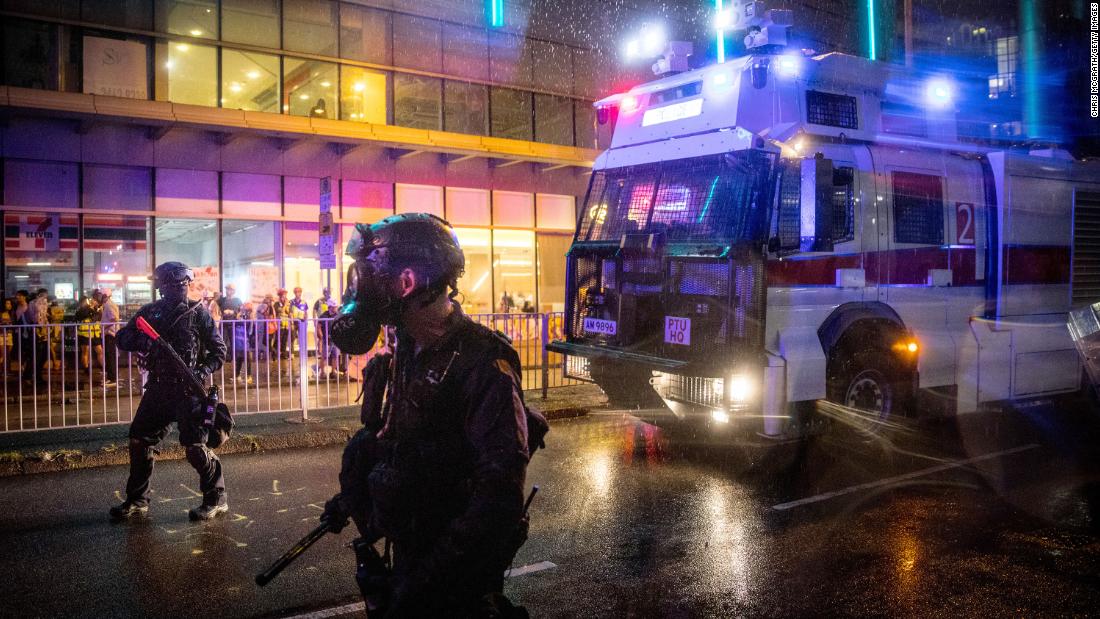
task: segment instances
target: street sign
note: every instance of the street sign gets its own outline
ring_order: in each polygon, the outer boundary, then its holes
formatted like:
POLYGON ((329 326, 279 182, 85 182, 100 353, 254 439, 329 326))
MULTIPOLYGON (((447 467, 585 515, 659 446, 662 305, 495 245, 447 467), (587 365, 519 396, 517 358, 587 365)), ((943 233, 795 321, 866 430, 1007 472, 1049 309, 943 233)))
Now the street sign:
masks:
POLYGON ((318 255, 321 269, 336 269, 335 245, 334 234, 335 230, 332 212, 331 177, 322 177, 320 181, 318 231, 318 255))
POLYGON ((324 177, 320 179, 320 197, 319 201, 320 211, 321 214, 331 213, 332 200, 331 189, 331 177, 324 177))

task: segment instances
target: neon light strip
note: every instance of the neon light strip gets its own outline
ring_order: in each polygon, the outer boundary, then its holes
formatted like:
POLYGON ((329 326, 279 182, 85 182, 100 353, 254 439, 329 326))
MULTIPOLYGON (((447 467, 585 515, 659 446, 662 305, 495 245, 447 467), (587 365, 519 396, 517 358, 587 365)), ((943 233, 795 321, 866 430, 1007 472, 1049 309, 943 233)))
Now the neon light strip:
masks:
POLYGON ((869 40, 869 59, 876 60, 875 20, 874 7, 874 0, 868 0, 869 40))
MULTIPOLYGON (((721 28, 717 28, 717 62, 720 64, 725 62, 724 30, 721 28)), ((724 4, 723 0, 715 0, 716 17, 722 13, 724 4)))
POLYGON ((696 224, 701 224, 703 221, 707 213, 712 201, 717 183, 720 177, 716 176, 711 185, 705 203, 704 207, 697 220, 696 224))
POLYGON ((490 0, 490 6, 491 18, 490 25, 493 27, 498 27, 503 26, 504 21, 503 16, 504 11, 503 0, 490 0))

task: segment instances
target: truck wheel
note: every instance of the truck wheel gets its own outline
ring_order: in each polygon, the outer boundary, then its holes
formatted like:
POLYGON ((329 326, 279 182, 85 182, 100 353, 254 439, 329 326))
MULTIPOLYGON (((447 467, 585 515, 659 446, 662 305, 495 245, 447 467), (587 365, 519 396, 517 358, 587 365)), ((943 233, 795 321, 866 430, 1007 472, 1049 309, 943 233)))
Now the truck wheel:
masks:
POLYGON ((866 352, 857 354, 846 360, 839 360, 840 367, 829 373, 828 400, 844 407, 849 415, 841 411, 841 420, 862 431, 877 433, 887 421, 904 414, 912 397, 911 377, 898 363, 895 358, 885 352, 866 352))
POLYGON ((643 368, 622 363, 592 360, 590 368, 592 379, 605 393, 612 407, 627 409, 655 408, 664 407, 663 402, 650 383, 652 372, 643 368))

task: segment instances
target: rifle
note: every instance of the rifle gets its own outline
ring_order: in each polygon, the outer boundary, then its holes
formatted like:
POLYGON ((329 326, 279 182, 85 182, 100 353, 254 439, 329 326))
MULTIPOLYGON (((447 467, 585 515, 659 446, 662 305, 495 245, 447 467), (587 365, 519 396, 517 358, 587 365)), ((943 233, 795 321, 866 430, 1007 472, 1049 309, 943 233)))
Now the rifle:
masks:
MULTIPOLYGON (((274 562, 269 568, 255 577, 256 584, 262 587, 267 584, 322 537, 331 530, 327 522, 322 521, 320 525, 311 531, 274 562)), ((382 559, 378 557, 376 561, 368 561, 367 567, 371 572, 370 576, 383 576, 388 571, 382 559)), ((525 502, 523 512, 525 518, 539 486, 534 485, 525 502)), ((360 543, 372 552, 371 543, 369 539, 360 543)), ((357 546, 357 560, 362 562, 364 558, 357 546)), ((526 542, 526 527, 522 527, 522 539, 526 542)))
POLYGON ((255 577, 256 584, 262 587, 266 585, 291 563, 322 537, 330 530, 327 522, 322 522, 319 526, 312 530, 285 553, 269 568, 255 577))
POLYGON ((169 357, 180 374, 185 377, 185 383, 193 396, 204 399, 208 397, 207 387, 196 377, 187 364, 178 354, 143 317, 139 316, 136 320, 136 327, 149 337, 155 346, 169 357))
MULTIPOLYGON (((198 377, 193 373, 188 365, 179 355, 142 316, 138 316, 136 320, 136 327, 150 338, 155 346, 171 360, 176 368, 178 373, 185 378, 184 382, 192 396, 196 397, 203 401, 203 414, 202 425, 213 432, 216 412, 218 407, 218 385, 213 385, 208 389, 198 377)), ((208 443, 212 448, 221 444, 222 438, 216 438, 212 443, 208 436, 208 443)), ((223 411, 228 415, 228 410, 223 411)))

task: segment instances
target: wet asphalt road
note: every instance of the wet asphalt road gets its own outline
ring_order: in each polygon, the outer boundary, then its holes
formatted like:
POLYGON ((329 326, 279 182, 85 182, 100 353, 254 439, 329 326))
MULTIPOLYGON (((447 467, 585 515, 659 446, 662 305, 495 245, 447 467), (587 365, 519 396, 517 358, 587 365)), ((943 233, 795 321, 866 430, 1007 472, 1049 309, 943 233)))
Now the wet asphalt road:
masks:
MULTIPOLYGON (((1100 606, 1100 433, 1092 417, 1037 410, 896 428, 884 438, 870 439, 839 423, 808 441, 765 448, 704 444, 705 434, 667 433, 619 411, 554 423, 549 448, 535 455, 528 478, 542 487, 533 507, 532 537, 516 559, 516 566, 550 560, 557 567, 510 579, 505 592, 539 617, 759 616, 860 615, 895 616, 1040 616, 1097 613, 1100 606)), ((154 509, 149 520, 121 525, 107 523, 106 511, 124 482, 125 469, 117 467, 0 479, 3 589, 3 616, 93 617, 289 616, 356 602, 348 529, 340 536, 327 536, 264 590, 253 585, 253 576, 316 524, 322 503, 334 492, 340 449, 330 448, 225 457, 231 517, 211 524, 188 523, 185 510, 196 503, 194 474, 184 461, 163 463, 156 469, 154 509)))

